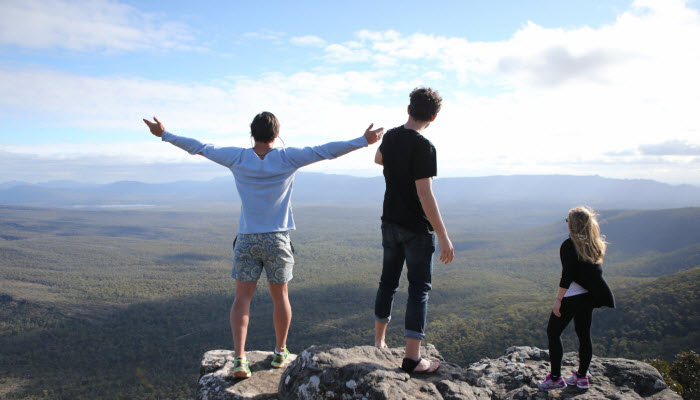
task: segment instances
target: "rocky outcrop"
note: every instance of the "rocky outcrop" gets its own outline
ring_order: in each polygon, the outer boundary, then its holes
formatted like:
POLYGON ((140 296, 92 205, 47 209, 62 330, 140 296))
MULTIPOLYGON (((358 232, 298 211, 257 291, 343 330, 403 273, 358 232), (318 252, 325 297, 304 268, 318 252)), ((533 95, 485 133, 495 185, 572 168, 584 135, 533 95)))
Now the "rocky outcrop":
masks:
MULTIPOLYGON (((261 400, 270 400, 277 399, 278 384, 284 369, 276 369, 271 366, 273 352, 253 351, 247 352, 246 355, 252 374, 251 378, 245 379, 238 379, 233 376, 234 351, 225 350, 214 350, 205 353, 200 366, 200 376, 197 393, 197 399, 206 400, 226 399, 231 400, 246 400, 250 399, 261 400)), ((290 355, 289 360, 294 360, 297 355, 290 355)))
POLYGON ((464 370, 457 365, 445 362, 437 351, 431 344, 423 348, 422 354, 426 357, 441 360, 441 366, 436 373, 428 375, 413 374, 414 378, 400 369, 404 352, 404 348, 380 349, 370 346, 343 348, 328 346, 313 346, 300 354, 296 361, 283 373, 279 388, 280 399, 399 399, 491 399, 484 390, 472 387, 464 381, 464 370))
MULTIPOLYGON (((594 356, 589 372, 590 389, 584 390, 573 387, 547 393, 539 390, 536 385, 537 381, 544 379, 550 368, 548 351, 532 347, 512 347, 507 350, 505 355, 495 360, 484 359, 465 368, 465 381, 471 385, 487 390, 493 399, 604 399, 625 400, 650 399, 648 400, 673 399, 681 400, 680 396, 666 387, 659 372, 651 366, 643 362, 625 359, 598 358, 594 356)), ((565 353, 562 363, 562 373, 568 377, 578 365, 577 353, 565 353)))
MULTIPOLYGON (((591 389, 583 390, 574 387, 548 392, 539 391, 535 382, 544 378, 549 369, 549 356, 547 351, 531 347, 511 347, 498 359, 484 359, 465 368, 444 361, 436 349, 430 344, 422 349, 424 356, 441 360, 441 367, 435 374, 426 375, 405 373, 399 368, 405 351, 401 348, 386 349, 364 346, 349 348, 325 345, 312 347, 304 351, 284 371, 270 368, 271 352, 247 352, 254 377, 244 380, 235 380, 231 374, 233 359, 231 351, 216 350, 206 353, 202 363, 198 394, 198 399, 277 399, 281 400, 324 399, 342 400, 359 399, 433 399, 456 400, 535 399, 616 399, 681 400, 680 396, 668 389, 655 369, 642 362, 624 359, 593 358, 590 373, 591 389)), ((576 353, 566 353, 562 367, 567 374, 577 365, 576 353)))

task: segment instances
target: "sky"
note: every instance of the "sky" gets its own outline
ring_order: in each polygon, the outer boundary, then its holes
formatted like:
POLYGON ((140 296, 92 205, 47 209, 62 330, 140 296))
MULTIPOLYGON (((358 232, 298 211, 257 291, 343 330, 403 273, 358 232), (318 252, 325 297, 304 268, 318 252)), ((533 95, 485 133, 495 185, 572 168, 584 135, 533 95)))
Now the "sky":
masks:
MULTIPOLYGON (((149 133, 141 118, 158 117, 170 132, 222 146, 251 147, 249 124, 259 111, 272 111, 281 121, 280 136, 286 146, 300 147, 356 138, 372 123, 389 129, 406 123, 409 91, 422 85, 438 90, 444 99, 440 115, 423 133, 437 148, 439 177, 527 174, 574 174, 700 185, 700 5, 697 0, 545 0, 444 1, 433 3, 410 1, 224 1, 0 0, 0 181, 41 182, 64 180, 103 183, 124 180, 155 182, 211 179, 231 171, 160 141, 149 133)), ((306 171, 367 176, 381 176, 381 167, 373 164, 375 147, 305 167, 306 171)))

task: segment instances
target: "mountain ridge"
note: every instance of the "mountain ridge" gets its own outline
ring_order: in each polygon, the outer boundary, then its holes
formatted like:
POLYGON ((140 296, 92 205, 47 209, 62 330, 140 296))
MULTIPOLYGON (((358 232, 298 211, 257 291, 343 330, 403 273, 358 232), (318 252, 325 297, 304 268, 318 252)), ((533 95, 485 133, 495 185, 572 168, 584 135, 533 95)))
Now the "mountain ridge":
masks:
MULTIPOLYGON (((598 208, 650 209, 700 206, 700 187, 685 184, 673 185, 645 179, 614 179, 597 176, 549 175, 496 175, 484 177, 450 177, 434 179, 434 189, 441 205, 453 206, 459 205, 467 209, 476 207, 507 208, 517 205, 522 207, 543 209, 565 205, 585 204, 598 208)), ((122 204, 149 204, 168 205, 225 202, 240 202, 232 177, 219 177, 208 181, 181 181, 161 183, 147 183, 136 181, 119 181, 106 184, 92 184, 64 181, 30 184, 22 182, 12 182, 0 183, 0 204, 14 205, 60 206, 122 204)), ((382 177, 360 177, 309 172, 298 172, 293 187, 294 203, 378 203, 383 200, 384 182, 382 177)))

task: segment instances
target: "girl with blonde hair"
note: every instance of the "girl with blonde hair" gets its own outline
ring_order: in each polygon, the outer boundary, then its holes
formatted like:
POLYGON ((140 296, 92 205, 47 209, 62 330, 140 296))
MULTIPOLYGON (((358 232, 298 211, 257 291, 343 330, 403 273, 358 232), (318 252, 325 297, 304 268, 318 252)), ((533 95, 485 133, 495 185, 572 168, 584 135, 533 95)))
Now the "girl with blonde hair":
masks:
POLYGON ((549 346, 551 370, 544 381, 538 382, 538 387, 545 391, 564 388, 569 385, 588 390, 589 385, 587 373, 592 357, 592 343, 590 333, 593 309, 605 306, 615 308, 613 294, 602 275, 602 265, 607 245, 605 238, 601 233, 596 214, 588 207, 576 207, 569 211, 567 220, 570 237, 563 242, 560 248, 562 271, 558 293, 549 320, 547 331, 549 346), (561 365, 563 354, 563 348, 560 336, 572 319, 579 342, 579 367, 571 377, 564 379, 561 374, 561 365))

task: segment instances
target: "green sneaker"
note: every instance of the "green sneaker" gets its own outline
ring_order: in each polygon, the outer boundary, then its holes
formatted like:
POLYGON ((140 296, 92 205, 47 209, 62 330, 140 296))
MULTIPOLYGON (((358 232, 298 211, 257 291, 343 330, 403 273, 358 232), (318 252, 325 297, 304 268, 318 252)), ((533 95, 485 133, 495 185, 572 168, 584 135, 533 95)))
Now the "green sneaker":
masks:
POLYGON ((273 353, 273 359, 271 363, 272 367, 275 368, 282 368, 284 365, 290 353, 286 347, 284 347, 280 350, 282 350, 282 354, 278 354, 276 350, 273 353))
POLYGON ((244 358, 239 357, 234 360, 234 366, 233 373, 234 377, 243 379, 251 377, 251 372, 248 361, 244 358))

